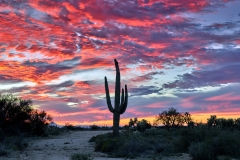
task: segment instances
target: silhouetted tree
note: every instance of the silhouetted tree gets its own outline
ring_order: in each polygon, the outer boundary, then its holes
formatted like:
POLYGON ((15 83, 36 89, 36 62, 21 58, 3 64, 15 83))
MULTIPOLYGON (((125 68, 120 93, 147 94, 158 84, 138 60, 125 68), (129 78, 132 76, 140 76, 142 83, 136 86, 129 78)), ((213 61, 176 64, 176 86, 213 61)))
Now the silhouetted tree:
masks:
POLYGON ((52 121, 52 117, 48 115, 46 115, 48 114, 44 111, 33 110, 35 111, 31 112, 30 121, 32 130, 32 134, 37 135, 43 135, 48 124, 52 121))
POLYGON ((235 119, 235 124, 236 128, 240 129, 240 118, 236 118, 238 119, 235 119))
POLYGON ((33 105, 31 100, 24 100, 20 98, 14 97, 13 95, 9 94, 7 95, 0 95, 0 116, 1 114, 0 123, 0 129, 2 132, 6 132, 14 134, 14 132, 18 132, 23 129, 24 125, 24 123, 30 119, 30 113, 31 113, 33 109, 29 106, 33 105))
POLYGON ((188 126, 189 127, 193 127, 194 125, 193 118, 192 118, 190 113, 189 112, 181 113, 177 111, 178 110, 174 108, 170 108, 166 111, 163 111, 159 114, 156 117, 155 122, 154 120, 154 125, 156 125, 160 123, 164 125, 167 130, 168 130, 172 127, 177 127, 182 126, 186 123, 188 126))
POLYGON ((225 129, 227 126, 227 122, 225 118, 217 118, 216 121, 216 125, 219 126, 220 129, 225 129))
POLYGON ((184 120, 182 115, 174 108, 169 108, 168 111, 164 111, 160 113, 160 114, 156 116, 156 120, 155 121, 156 123, 160 123, 164 125, 168 131, 170 128, 171 127, 178 126, 183 124, 184 120))
POLYGON ((192 127, 192 129, 194 125, 193 118, 192 118, 190 113, 189 112, 185 112, 184 115, 184 121, 187 125, 188 127, 192 127))
POLYGON ((31 133, 39 135, 43 134, 45 126, 52 121, 52 118, 44 111, 38 112, 40 111, 35 110, 31 107, 32 105, 32 101, 30 100, 26 100, 16 97, 11 94, 7 94, 9 95, 0 95, 0 132, 4 135, 14 135, 25 132, 31 133))
POLYGON ((138 120, 137 118, 134 118, 134 120, 131 118, 129 122, 129 127, 134 127, 132 128, 136 129, 136 127, 138 120))
POLYGON ((211 115, 209 119, 207 119, 207 121, 208 129, 210 129, 213 125, 215 130, 217 116, 215 115, 211 115))
POLYGON ((228 129, 233 130, 234 122, 235 121, 231 118, 227 119, 226 122, 227 128, 230 128, 228 129))

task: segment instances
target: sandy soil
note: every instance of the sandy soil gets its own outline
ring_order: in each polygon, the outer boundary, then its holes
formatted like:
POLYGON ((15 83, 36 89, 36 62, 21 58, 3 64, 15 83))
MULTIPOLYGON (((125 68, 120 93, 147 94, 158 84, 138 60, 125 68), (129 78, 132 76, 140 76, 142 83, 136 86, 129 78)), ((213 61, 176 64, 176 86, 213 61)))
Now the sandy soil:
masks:
MULTIPOLYGON (((9 155, 9 157, 0 157, 0 160, 69 160, 72 154, 77 153, 89 153, 93 158, 94 156, 94 160, 124 160, 120 158, 107 158, 107 155, 99 152, 94 152, 94 143, 89 143, 88 140, 93 136, 106 133, 110 131, 75 131, 77 132, 72 132, 61 134, 63 135, 53 137, 49 137, 42 139, 32 140, 28 142, 28 146, 24 151, 18 152, 14 152, 9 155)), ((164 157, 162 160, 190 160, 190 157, 186 154, 181 155, 183 156, 164 157)), ((152 158, 136 158, 139 160, 152 160, 152 158)))

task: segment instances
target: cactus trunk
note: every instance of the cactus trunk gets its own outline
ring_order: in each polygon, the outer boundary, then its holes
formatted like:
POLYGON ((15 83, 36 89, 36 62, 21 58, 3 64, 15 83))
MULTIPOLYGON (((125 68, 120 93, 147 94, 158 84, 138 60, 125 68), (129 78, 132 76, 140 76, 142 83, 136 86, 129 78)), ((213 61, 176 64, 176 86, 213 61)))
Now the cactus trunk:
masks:
POLYGON ((113 135, 118 135, 119 133, 119 129, 120 117, 120 113, 116 112, 114 112, 113 117, 113 135))
POLYGON ((108 84, 106 76, 105 77, 105 83, 106 99, 109 111, 113 113, 113 135, 115 136, 119 134, 119 127, 120 119, 120 115, 124 113, 127 107, 128 99, 128 94, 127 85, 125 85, 125 94, 124 91, 123 87, 122 89, 122 96, 121 93, 120 74, 120 72, 117 60, 115 59, 114 59, 116 71, 116 79, 115 88, 115 92, 114 109, 112 106, 109 91, 108 84), (121 100, 120 98, 121 96, 121 100))

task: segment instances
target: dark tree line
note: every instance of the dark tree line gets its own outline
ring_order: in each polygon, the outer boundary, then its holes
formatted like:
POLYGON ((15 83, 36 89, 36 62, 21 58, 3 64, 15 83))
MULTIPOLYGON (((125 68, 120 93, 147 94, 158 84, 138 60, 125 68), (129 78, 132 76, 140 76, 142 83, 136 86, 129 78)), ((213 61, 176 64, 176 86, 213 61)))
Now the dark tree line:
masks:
POLYGON ((10 94, 6 95, 0 95, 0 131, 1 137, 8 135, 16 135, 24 133, 29 134, 37 135, 41 135, 44 134, 45 127, 52 121, 52 117, 48 115, 45 111, 41 111, 35 110, 32 107, 32 101, 30 100, 25 100, 14 96, 10 94))
POLYGON ((224 129, 222 130, 227 129, 232 130, 236 128, 236 129, 240 129, 240 118, 235 119, 231 118, 226 119, 224 118, 217 118, 217 116, 215 115, 211 115, 209 119, 207 119, 207 125, 208 129, 214 128, 215 129, 224 129))
MULTIPOLYGON (((163 124, 166 129, 168 130, 173 127, 179 127, 184 125, 185 123, 189 128, 193 128, 194 124, 193 119, 190 113, 188 112, 182 113, 178 112, 175 108, 170 108, 166 111, 164 111, 158 114, 153 125, 163 124)), ((151 128, 151 124, 147 120, 143 119, 140 121, 136 118, 132 119, 130 119, 128 127, 132 127, 135 130, 137 130, 141 132, 145 131, 147 129, 151 128)))
POLYGON ((157 115, 155 121, 155 125, 161 124, 168 130, 173 127, 177 127, 181 126, 186 125, 190 128, 192 128, 196 125, 200 125, 204 126, 209 129, 227 129, 231 130, 236 129, 240 129, 240 118, 235 119, 231 118, 227 119, 223 118, 217 118, 217 116, 215 115, 211 115, 210 118, 207 119, 207 123, 205 124, 198 124, 194 122, 192 117, 190 113, 189 112, 181 113, 177 111, 178 110, 174 108, 170 108, 166 111, 163 111, 157 115))

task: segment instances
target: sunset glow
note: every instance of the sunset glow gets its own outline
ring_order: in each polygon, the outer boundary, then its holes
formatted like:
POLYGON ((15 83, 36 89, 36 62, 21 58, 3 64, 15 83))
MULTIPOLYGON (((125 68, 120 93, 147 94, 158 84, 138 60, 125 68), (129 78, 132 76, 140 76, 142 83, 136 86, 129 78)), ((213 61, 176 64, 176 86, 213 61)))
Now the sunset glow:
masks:
POLYGON ((180 112, 190 112, 197 122, 204 122, 214 113, 217 117, 234 118, 240 117, 240 1, 236 0, 186 0, 182 1, 176 0, 84 0, 12 0, 10 1, 0 1, 0 94, 12 93, 25 99, 32 99, 35 109, 44 110, 52 116, 55 123, 62 125, 69 123, 75 125, 112 125, 112 113, 108 110, 105 97, 104 82, 104 76, 107 76, 112 100, 114 102, 115 74, 114 59, 118 59, 121 75, 122 88, 127 83, 129 92, 128 106, 126 111, 121 117, 121 125, 127 124, 130 118, 138 117, 140 119, 145 118, 152 123, 157 114, 171 107, 175 108, 180 112))

